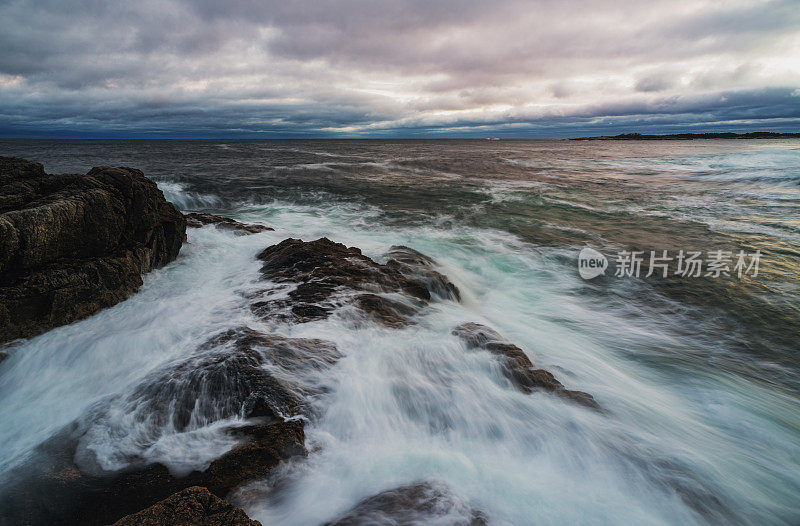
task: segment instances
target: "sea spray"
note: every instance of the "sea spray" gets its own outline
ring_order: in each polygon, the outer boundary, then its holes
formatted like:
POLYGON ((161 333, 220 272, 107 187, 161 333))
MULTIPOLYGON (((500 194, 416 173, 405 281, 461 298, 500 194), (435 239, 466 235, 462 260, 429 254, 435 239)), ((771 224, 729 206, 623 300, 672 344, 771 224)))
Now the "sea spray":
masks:
MULTIPOLYGON (((719 311, 668 296, 650 282, 632 279, 585 282, 575 268, 581 245, 571 235, 617 244, 626 240, 625 222, 597 186, 627 193, 628 205, 654 210, 639 189, 646 184, 632 169, 621 186, 581 158, 566 163, 552 160, 548 181, 567 164, 583 168, 584 177, 606 183, 577 182, 571 196, 567 179, 556 179, 557 185, 495 185, 488 179, 463 184, 449 203, 445 195, 459 182, 430 175, 430 205, 412 188, 403 199, 382 196, 375 180, 320 180, 316 193, 269 179, 269 186, 233 191, 238 182, 232 175, 221 192, 209 182, 166 189, 189 208, 202 207, 191 195, 224 196, 207 202, 206 209, 275 227, 276 231, 241 237, 210 226, 191 231, 178 261, 147 276, 139 294, 90 318, 16 345, 0 367, 0 443, 4 448, 0 477, 30 456, 38 444, 100 405, 129 394, 156 371, 193 355, 209 337, 240 324, 290 337, 319 338, 333 342, 343 357, 331 368, 307 380, 320 387, 306 429, 309 457, 289 462, 268 480, 255 481, 233 496, 254 519, 285 524, 310 524, 330 521, 380 491, 424 481, 437 484, 500 524, 587 522, 617 524, 791 523, 798 515, 800 432, 796 377, 791 358, 773 359, 747 354, 728 330, 719 311), (461 292, 461 302, 439 298, 407 328, 392 329, 364 322, 353 310, 342 309, 326 320, 294 325, 256 318, 249 309, 247 295, 259 289, 257 252, 288 237, 311 240, 324 236, 357 248, 379 262, 392 245, 407 245, 431 257, 461 292), (593 411, 544 392, 522 393, 512 387, 492 353, 469 348, 451 333, 454 326, 469 321, 488 325, 522 348, 536 365, 553 371, 567 388, 590 392, 605 410, 593 411), (565 200, 578 205, 567 226, 546 200, 565 200), (572 234, 553 228, 573 227, 572 234), (530 227, 545 218, 540 230, 530 227)), ((231 445, 215 425, 161 435, 157 447, 136 451, 137 458, 166 463, 177 472, 202 467, 231 445)), ((93 434, 95 452, 108 454, 106 467, 121 467, 125 461, 113 439, 93 434)), ((688 161, 686 171, 704 185, 698 196, 713 201, 715 189, 688 161)), ((697 224, 680 222, 669 234, 686 240, 697 224)), ((650 164, 664 178, 674 178, 670 170, 650 164)), ((746 232, 752 223, 743 219, 737 227, 746 232)), ((630 225, 631 236, 648 223, 630 225)))

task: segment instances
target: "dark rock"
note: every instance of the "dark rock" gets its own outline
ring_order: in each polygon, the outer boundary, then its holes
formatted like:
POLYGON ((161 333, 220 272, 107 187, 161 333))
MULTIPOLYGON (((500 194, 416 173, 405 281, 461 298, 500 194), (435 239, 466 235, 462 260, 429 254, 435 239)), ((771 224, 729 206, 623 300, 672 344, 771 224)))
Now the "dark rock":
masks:
MULTIPOLYGON (((290 387, 275 379, 263 366, 271 361, 269 356, 274 346, 290 346, 294 340, 275 335, 263 334, 248 328, 240 328, 224 332, 201 346, 200 353, 157 371, 145 378, 125 396, 112 401, 109 408, 102 408, 84 418, 86 429, 108 421, 107 412, 115 412, 122 406, 136 421, 147 421, 152 428, 183 432, 200 422, 212 422, 236 416, 247 417, 265 417, 273 421, 297 415, 301 404, 300 396, 290 387), (257 339, 262 349, 257 348, 253 342, 257 339)), ((315 340, 296 340, 302 344, 314 345, 315 340)), ((328 343, 319 341, 320 345, 331 347, 328 343)))
POLYGON ((175 259, 185 238, 186 219, 163 196, 162 192, 138 170, 127 168, 94 168, 86 175, 45 175, 42 165, 15 158, 0 157, 0 342, 34 335, 88 316, 101 309, 119 303, 141 286, 141 274, 162 266, 175 259))
POLYGON ((161 526, 165 525, 180 526, 261 526, 260 522, 249 519, 245 512, 210 493, 207 488, 193 486, 176 493, 146 509, 134 514, 126 516, 113 524, 113 526, 161 526))
POLYGON ((67 496, 58 509, 51 510, 57 514, 48 518, 41 523, 90 524, 107 524, 160 500, 175 492, 191 486, 205 486, 216 496, 223 498, 232 490, 249 481, 267 476, 282 460, 305 454, 303 426, 300 421, 287 421, 246 427, 236 431, 247 441, 212 462, 206 471, 194 471, 183 477, 175 477, 162 464, 151 464, 141 469, 108 476, 89 476, 73 468, 66 471, 68 477, 61 477, 62 495, 67 496))
POLYGON ((257 256, 263 263, 261 271, 264 276, 277 281, 295 281, 317 284, 320 289, 313 294, 315 298, 324 299, 333 288, 342 286, 357 290, 380 292, 402 292, 421 300, 430 300, 430 293, 423 285, 414 280, 409 280, 395 270, 376 263, 361 253, 360 249, 343 245, 324 238, 310 242, 289 238, 276 245, 267 248, 257 256))
POLYGON ((152 505, 176 492, 192 486, 202 486, 221 498, 245 483, 265 477, 282 461, 306 453, 302 419, 298 418, 305 408, 303 385, 277 379, 265 368, 285 370, 288 377, 304 370, 331 366, 340 356, 334 345, 321 340, 288 338, 257 332, 247 327, 223 332, 200 347, 197 355, 167 367, 147 377, 127 395, 114 398, 99 406, 77 422, 40 446, 36 457, 15 472, 14 486, 1 492, 0 505, 13 522, 32 524, 107 524, 152 505), (141 423, 147 430, 133 437, 141 451, 149 450, 164 433, 188 432, 234 416, 247 419, 244 425, 232 425, 226 432, 239 443, 214 461, 203 471, 193 471, 183 476, 173 474, 163 465, 126 451, 127 468, 120 471, 104 471, 94 457, 93 448, 84 443, 90 437, 107 434, 106 444, 129 437, 130 428, 115 426, 121 410, 125 413, 122 420, 141 423))
POLYGON ((363 255, 358 248, 351 247, 323 238, 310 242, 290 238, 261 252, 257 257, 264 262, 261 271, 263 277, 276 282, 296 285, 288 293, 288 299, 258 301, 252 307, 254 312, 262 317, 283 318, 300 323, 328 317, 332 311, 342 304, 353 302, 360 308, 373 315, 376 321, 395 327, 410 322, 409 316, 431 299, 431 294, 424 282, 408 277, 397 269, 387 265, 382 265, 363 255), (408 300, 407 304, 377 295, 384 293, 397 293, 408 300))
MULTIPOLYGON (((217 347, 226 345, 232 348, 237 355, 255 355, 261 364, 268 363, 283 372, 285 384, 291 377, 291 391, 299 395, 293 403, 283 403, 286 415, 301 413, 307 414, 309 410, 302 397, 316 394, 320 388, 303 380, 309 373, 326 369, 333 365, 342 357, 333 343, 324 340, 303 338, 288 338, 273 334, 267 334, 245 327, 239 327, 225 332, 206 343, 204 347, 217 347)), ((265 396, 266 400, 274 400, 274 397, 265 396)), ((263 374, 263 370, 259 369, 259 374, 263 374)))
POLYGON ((460 301, 460 291, 445 275, 435 270, 436 262, 428 256, 406 246, 392 246, 386 255, 388 259, 386 265, 396 269, 409 278, 422 281, 431 293, 445 299, 460 301))
POLYGON ((0 363, 9 358, 10 358, 13 353, 17 352, 18 348, 25 340, 20 339, 14 341, 5 343, 0 345, 0 363))
POLYGON ((342 517, 332 522, 327 523, 327 526, 415 525, 432 523, 456 526, 483 526, 489 523, 483 513, 471 508, 468 504, 452 495, 443 486, 426 483, 419 483, 385 491, 363 500, 342 517))
POLYGON ((273 231, 274 229, 265 225, 253 224, 245 224, 227 217, 204 213, 191 212, 184 215, 187 221, 187 226, 191 228, 200 228, 205 225, 212 224, 216 225, 216 229, 229 230, 241 235, 252 234, 267 231, 273 231))
POLYGON ((355 305, 365 312, 369 313, 374 320, 385 326, 395 328, 402 328, 410 323, 410 317, 417 313, 415 308, 399 301, 395 301, 388 298, 374 294, 360 294, 354 298, 355 305))
POLYGON ((176 492, 192 486, 205 486, 216 496, 223 498, 234 489, 250 481, 268 476, 281 461, 306 453, 302 421, 291 420, 252 425, 231 430, 244 442, 211 463, 205 471, 193 471, 185 476, 175 476, 162 464, 156 463, 117 472, 93 474, 81 470, 72 459, 78 442, 67 433, 60 434, 41 446, 33 459, 21 469, 15 470, 12 487, 3 489, 0 501, 3 517, 10 524, 46 525, 51 524, 76 525, 105 525, 147 507, 176 492))
POLYGON ((289 338, 274 334, 268 334, 245 327, 240 327, 225 332, 206 343, 203 347, 212 347, 231 342, 239 352, 245 351, 260 350, 267 361, 287 370, 295 370, 305 368, 324 368, 334 364, 342 356, 331 342, 319 339, 297 338, 289 338))
POLYGON ((536 389, 542 389, 590 408, 599 409, 599 405, 590 394, 580 391, 567 390, 549 371, 542 369, 537 369, 528 357, 519 347, 508 341, 492 329, 480 324, 469 322, 460 325, 454 328, 452 333, 460 338, 471 347, 484 349, 500 357, 502 361, 504 375, 522 392, 529 393, 536 389))

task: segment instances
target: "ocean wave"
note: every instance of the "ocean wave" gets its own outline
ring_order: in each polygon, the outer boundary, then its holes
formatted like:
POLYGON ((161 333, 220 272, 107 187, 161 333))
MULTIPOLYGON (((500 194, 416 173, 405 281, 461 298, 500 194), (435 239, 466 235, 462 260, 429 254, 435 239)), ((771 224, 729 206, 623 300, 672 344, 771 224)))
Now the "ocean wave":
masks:
POLYGON ((162 191, 166 200, 172 203, 180 210, 185 211, 212 209, 219 208, 223 202, 221 198, 215 195, 201 193, 188 190, 189 185, 185 183, 173 181, 157 181, 158 186, 162 191))
MULTIPOLYGON (((178 429, 155 417, 174 414, 168 403, 154 408, 143 386, 170 384, 163 375, 178 363, 192 363, 202 345, 219 332, 243 325, 267 334, 331 341, 342 355, 333 367, 306 377, 282 377, 317 387, 305 428, 308 456, 286 463, 267 480, 255 481, 229 497, 265 524, 322 524, 384 490, 425 481, 445 485, 462 508, 478 508, 497 524, 562 523, 652 524, 787 523, 796 510, 800 485, 800 444, 796 441, 800 403, 787 378, 797 380, 796 367, 750 351, 765 335, 746 330, 760 319, 759 303, 748 304, 754 318, 731 331, 722 300, 710 305, 676 300, 648 279, 580 279, 575 265, 580 245, 561 235, 539 244, 525 229, 542 227, 598 236, 601 231, 621 246, 627 235, 643 233, 639 216, 653 216, 756 231, 765 226, 773 236, 795 235, 757 218, 766 196, 752 208, 725 192, 756 190, 783 193, 768 180, 724 180, 758 172, 762 155, 769 171, 788 170, 794 156, 772 151, 763 154, 720 155, 713 159, 552 160, 538 164, 546 181, 489 181, 478 172, 465 179, 428 178, 405 170, 380 180, 390 169, 358 172, 339 186, 306 180, 272 180, 276 167, 292 163, 260 159, 234 176, 206 172, 201 183, 163 179, 158 185, 181 210, 220 209, 234 218, 272 226, 276 230, 242 237, 212 227, 192 229, 177 261, 145 276, 141 292, 88 318, 16 344, 0 366, 0 446, 0 487, 13 468, 33 458, 38 446, 77 421, 83 434, 78 461, 105 471, 159 462, 178 474, 203 467, 233 445, 222 429, 242 423, 238 415, 216 413, 217 407, 191 406, 192 424, 178 429), (327 319, 298 323, 256 317, 247 299, 277 285, 262 281, 257 253, 289 237, 310 241, 324 236, 353 247, 379 262, 392 245, 406 245, 429 256, 461 293, 461 301, 433 298, 409 326, 391 330, 341 306, 327 319), (553 371, 566 387, 589 391, 606 410, 600 414, 542 391, 526 394, 515 389, 492 353, 467 348, 451 331, 465 321, 488 325, 515 344, 537 366, 553 371)), ((684 225, 665 221, 650 222, 680 241, 684 225)), ((792 201, 782 200, 775 217, 792 220, 792 201)), ((686 296, 703 296, 707 289, 686 283, 686 296)), ((732 280, 721 285, 727 300, 739 291, 732 280)), ((792 283, 769 285, 792 293, 792 283)), ((283 288, 270 297, 288 299, 283 288)))

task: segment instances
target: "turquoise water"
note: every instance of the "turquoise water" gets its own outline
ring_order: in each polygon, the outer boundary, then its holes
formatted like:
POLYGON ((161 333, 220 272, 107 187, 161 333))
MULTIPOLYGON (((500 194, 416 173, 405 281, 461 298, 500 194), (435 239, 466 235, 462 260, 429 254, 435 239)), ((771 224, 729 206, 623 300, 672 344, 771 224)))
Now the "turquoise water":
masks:
POLYGON ((234 445, 221 430, 225 421, 180 431, 142 426, 119 399, 156 370, 195 351, 211 334, 242 324, 283 335, 331 339, 345 356, 332 368, 301 379, 328 389, 313 400, 315 416, 306 424, 309 457, 284 466, 273 478, 252 483, 231 498, 264 524, 319 524, 336 517, 362 499, 383 490, 421 480, 436 480, 498 524, 796 524, 800 516, 800 408, 796 336, 799 332, 800 141, 735 141, 653 143, 540 141, 393 141, 79 142, 0 142, 3 152, 43 161, 48 172, 83 171, 96 164, 137 166, 156 179, 168 198, 185 210, 207 210, 273 226, 276 231, 240 237, 208 227, 191 232, 177 261, 147 276, 139 294, 88 319, 14 345, 0 368, 0 477, 27 458, 37 444, 77 418, 91 429, 80 447, 108 470, 124 468, 133 458, 165 463, 176 473, 200 468, 234 445), (249 312, 246 293, 259 287, 255 253, 290 236, 310 240, 324 236, 356 247, 379 262, 390 245, 404 244, 431 256, 462 292, 462 302, 438 301, 412 326, 399 330, 368 324, 346 308, 327 320, 298 325, 260 321, 249 312), (603 277, 584 282, 577 273, 577 253, 587 244, 610 256, 619 250, 761 250, 760 275, 742 278, 655 279, 603 277), (468 351, 449 331, 467 320, 487 324, 523 348, 536 365, 552 371, 569 388, 590 392, 606 410, 600 414, 543 393, 525 395, 512 388, 489 353, 468 351), (91 420, 98 403, 113 408, 102 422, 91 420))

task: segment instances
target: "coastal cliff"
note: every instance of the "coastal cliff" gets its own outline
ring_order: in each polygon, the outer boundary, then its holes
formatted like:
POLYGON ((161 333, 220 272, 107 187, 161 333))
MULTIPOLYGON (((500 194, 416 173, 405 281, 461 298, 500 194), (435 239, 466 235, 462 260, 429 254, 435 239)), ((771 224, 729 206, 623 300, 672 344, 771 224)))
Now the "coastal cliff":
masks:
POLYGON ((178 210, 166 200, 154 182, 144 177, 141 171, 128 168, 94 168, 85 175, 46 175, 42 165, 18 158, 0 157, 0 343, 22 337, 29 337, 85 317, 121 301, 137 290, 142 283, 141 275, 175 259, 186 236, 186 220, 178 210))

